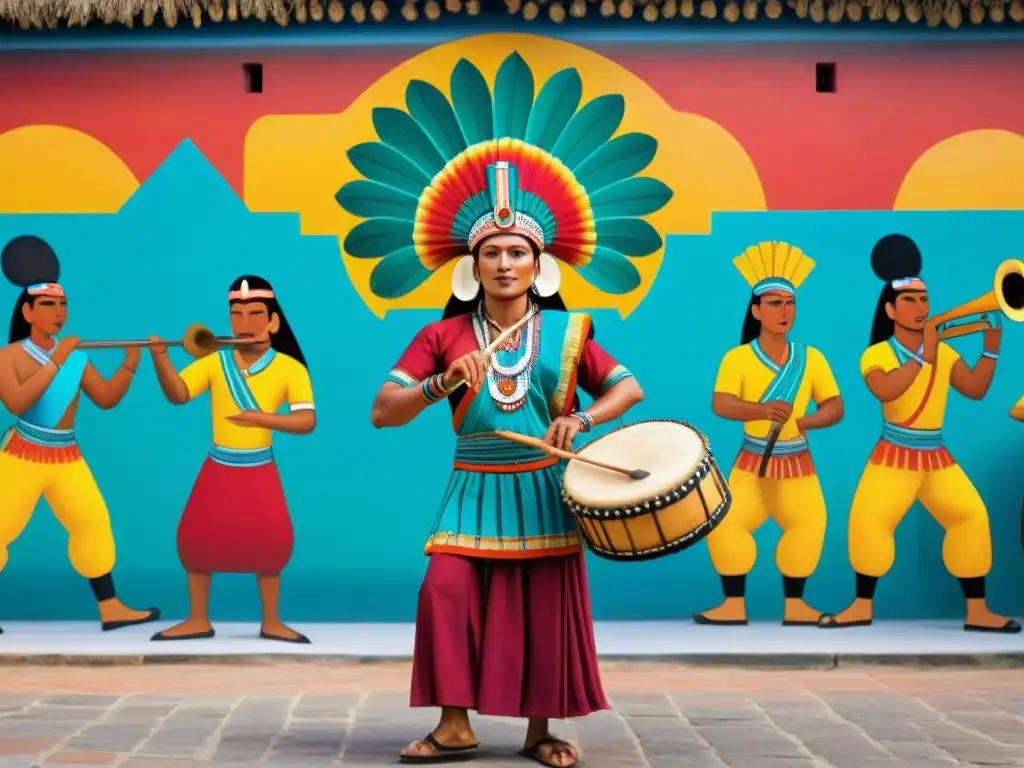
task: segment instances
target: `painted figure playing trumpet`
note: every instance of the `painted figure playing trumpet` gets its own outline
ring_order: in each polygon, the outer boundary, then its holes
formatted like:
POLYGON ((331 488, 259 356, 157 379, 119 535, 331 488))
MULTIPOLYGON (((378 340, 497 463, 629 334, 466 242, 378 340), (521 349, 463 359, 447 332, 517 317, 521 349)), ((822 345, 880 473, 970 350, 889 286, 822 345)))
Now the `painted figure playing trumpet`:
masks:
POLYGON ((848 552, 856 577, 856 597, 851 605, 835 615, 823 615, 818 626, 829 628, 871 625, 873 618, 873 602, 877 581, 889 571, 895 559, 895 530, 915 502, 919 500, 945 531, 942 558, 949 572, 958 579, 966 602, 965 630, 1014 634, 1022 629, 1017 622, 992 612, 986 604, 985 579, 992 566, 992 545, 988 513, 978 491, 944 444, 943 423, 950 388, 975 401, 986 395, 995 372, 1001 341, 1001 315, 1024 320, 1024 263, 1006 262, 997 270, 995 291, 960 309, 929 319, 929 294, 921 276, 921 255, 916 244, 904 235, 888 235, 875 244, 871 257, 873 270, 885 283, 877 306, 869 346, 861 358, 861 371, 869 390, 881 403, 883 422, 881 437, 870 455, 854 495, 849 515, 848 552), (973 369, 943 339, 983 330, 983 353, 973 369))
POLYGON ((233 335, 247 344, 225 346, 198 359, 177 373, 162 341, 152 336, 150 348, 161 388, 171 404, 182 405, 208 392, 210 396, 213 445, 200 471, 181 518, 177 537, 179 557, 187 573, 190 604, 188 619, 153 636, 161 641, 213 638, 215 632, 209 614, 209 598, 213 573, 254 573, 262 602, 261 638, 304 644, 310 640, 281 622, 278 611, 280 575, 291 558, 294 537, 291 520, 272 450, 272 433, 310 434, 317 424, 312 388, 304 356, 270 283, 260 277, 248 275, 236 279, 227 293, 233 335), (287 403, 289 413, 277 413, 287 403))
POLYGON ((9 281, 23 288, 14 306, 8 345, 0 349, 0 400, 17 421, 0 439, 0 485, 3 505, 0 517, 0 571, 8 561, 8 549, 26 527, 40 499, 44 498, 68 535, 68 554, 73 569, 89 581, 97 603, 102 630, 112 630, 159 619, 159 609, 135 610, 122 603, 116 595, 112 575, 116 557, 115 542, 107 506, 76 440, 75 423, 81 392, 102 409, 113 409, 125 396, 135 376, 140 357, 140 349, 126 349, 123 361, 110 379, 104 379, 93 366, 73 335, 57 340, 68 318, 68 297, 59 282, 59 264, 56 255, 46 242, 33 236, 21 236, 9 242, 2 252, 3 272, 9 281))

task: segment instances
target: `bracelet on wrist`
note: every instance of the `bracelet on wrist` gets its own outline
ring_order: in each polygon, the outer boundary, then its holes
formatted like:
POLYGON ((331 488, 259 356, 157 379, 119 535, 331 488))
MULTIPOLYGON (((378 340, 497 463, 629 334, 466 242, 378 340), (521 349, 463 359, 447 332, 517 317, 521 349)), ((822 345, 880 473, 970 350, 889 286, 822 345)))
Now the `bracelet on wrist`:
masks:
POLYGON ((426 403, 433 404, 438 402, 448 397, 451 393, 455 391, 454 388, 449 389, 444 386, 444 374, 437 374, 424 380, 420 385, 420 393, 426 403))
POLYGON ((981 353, 982 357, 989 358, 993 360, 997 360, 999 356, 997 352, 992 352, 985 350, 981 353))
POLYGON ((123 363, 120 367, 124 369, 130 373, 131 375, 135 375, 137 369, 130 368, 130 367, 124 364, 123 363))
POLYGON ((595 424, 592 415, 586 411, 578 411, 570 414, 581 422, 581 432, 586 433, 590 432, 595 424))

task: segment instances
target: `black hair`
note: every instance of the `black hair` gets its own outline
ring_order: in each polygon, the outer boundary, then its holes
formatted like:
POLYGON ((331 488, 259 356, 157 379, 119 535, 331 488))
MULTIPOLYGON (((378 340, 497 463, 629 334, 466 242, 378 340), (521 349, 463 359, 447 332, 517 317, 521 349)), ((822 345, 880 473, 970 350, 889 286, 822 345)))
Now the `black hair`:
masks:
MULTIPOLYGON (((254 298, 248 300, 236 299, 231 300, 230 304, 259 302, 266 305, 268 312, 268 317, 276 313, 279 319, 279 327, 277 332, 271 336, 271 347, 277 352, 285 354, 297 360, 302 366, 308 368, 308 364, 295 335, 285 315, 277 298, 270 299, 254 298)), ((229 291, 240 291, 243 282, 247 282, 250 290, 266 290, 273 291, 271 284, 264 278, 253 275, 242 275, 231 284, 229 291)))
POLYGON ((32 327, 24 318, 23 307, 26 303, 32 308, 37 298, 28 294, 27 287, 39 283, 58 283, 60 268, 58 259, 52 247, 42 239, 33 235, 23 235, 14 238, 7 243, 0 254, 0 263, 4 275, 9 282, 23 288, 15 304, 10 323, 9 341, 13 343, 29 337, 32 327))
POLYGON ((759 337, 762 327, 762 323, 754 315, 752 310, 754 306, 760 306, 761 297, 757 296, 752 293, 744 319, 741 334, 741 345, 748 344, 755 339, 759 337))
POLYGON ((922 268, 922 256, 917 244, 908 236, 900 234, 891 234, 883 237, 873 247, 870 258, 872 269, 878 278, 885 282, 877 303, 871 330, 870 344, 874 345, 891 337, 895 330, 895 324, 886 311, 886 304, 895 304, 899 294, 908 291, 898 291, 892 287, 892 281, 904 278, 919 278, 922 268))

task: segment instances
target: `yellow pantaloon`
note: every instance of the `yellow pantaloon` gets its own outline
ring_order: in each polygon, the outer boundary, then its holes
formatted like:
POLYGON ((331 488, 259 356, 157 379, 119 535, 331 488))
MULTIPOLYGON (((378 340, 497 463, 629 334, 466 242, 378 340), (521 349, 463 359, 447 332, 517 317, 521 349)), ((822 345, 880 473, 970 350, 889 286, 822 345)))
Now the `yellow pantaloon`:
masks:
POLYGON ((753 535, 771 516, 783 531, 776 550, 776 562, 781 575, 792 578, 805 578, 811 575, 819 562, 823 546, 826 526, 826 507, 817 474, 786 478, 760 478, 753 472, 734 468, 728 478, 733 497, 732 506, 719 525, 708 536, 708 548, 715 570, 722 576, 744 575, 750 572, 756 562, 756 543, 753 535))
POLYGON ((973 578, 987 576, 992 564, 992 547, 988 513, 979 494, 961 467, 955 464, 939 469, 913 470, 868 463, 858 484, 850 510, 848 540, 850 562, 855 572, 874 577, 882 577, 890 570, 895 558, 895 530, 915 502, 919 501, 945 531, 943 546, 943 560, 950 573, 956 578, 973 578))
POLYGON ((0 451, 0 571, 8 562, 8 548, 25 529, 41 497, 45 499, 68 534, 68 555, 73 568, 83 577, 90 579, 106 575, 112 571, 115 563, 115 546, 108 509, 86 462, 82 458, 66 463, 45 463, 31 461, 0 451))

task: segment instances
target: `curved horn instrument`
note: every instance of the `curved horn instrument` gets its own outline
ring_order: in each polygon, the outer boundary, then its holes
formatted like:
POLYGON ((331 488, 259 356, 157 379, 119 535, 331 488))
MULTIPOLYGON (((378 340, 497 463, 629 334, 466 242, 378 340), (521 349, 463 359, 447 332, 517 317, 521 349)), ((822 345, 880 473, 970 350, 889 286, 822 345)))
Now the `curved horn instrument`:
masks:
POLYGON ((196 358, 204 357, 216 351, 222 346, 241 346, 262 342, 262 338, 252 338, 218 337, 208 328, 200 324, 193 324, 186 329, 183 339, 177 340, 154 342, 147 339, 82 341, 77 345, 77 349, 99 349, 137 347, 149 347, 161 342, 169 347, 183 347, 187 353, 196 358))
POLYGON ((995 273, 993 290, 973 300, 935 317, 939 339, 948 339, 985 331, 998 326, 994 315, 1001 314, 1013 322, 1024 322, 1024 261, 1016 259, 1007 259, 998 266, 995 273))

